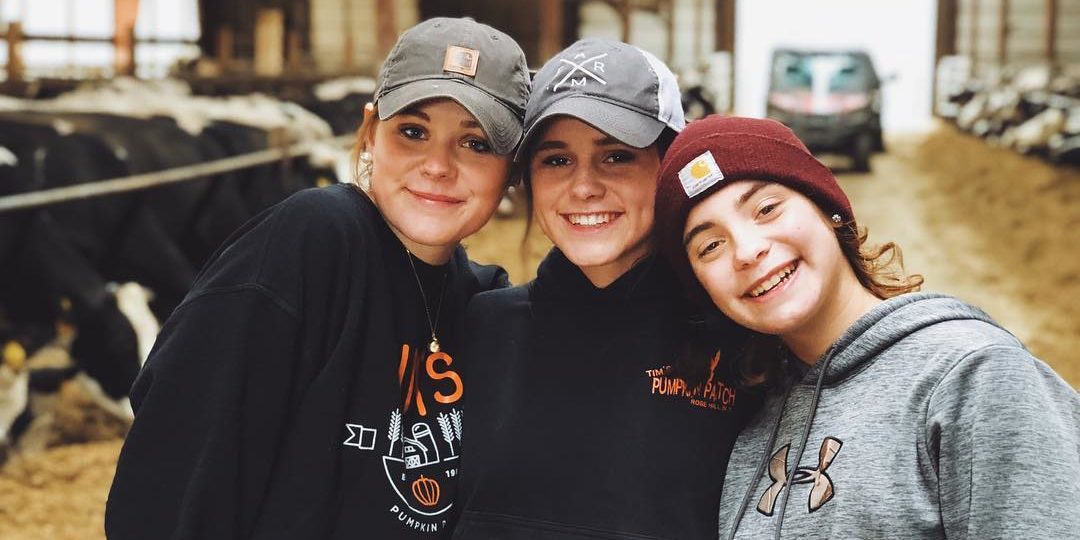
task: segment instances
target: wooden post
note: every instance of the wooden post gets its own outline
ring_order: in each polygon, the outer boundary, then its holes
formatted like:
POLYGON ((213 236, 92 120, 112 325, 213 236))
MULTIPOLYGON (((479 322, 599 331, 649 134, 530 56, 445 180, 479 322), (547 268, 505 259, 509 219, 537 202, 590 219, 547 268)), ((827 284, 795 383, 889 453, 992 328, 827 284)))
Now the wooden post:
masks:
POLYGON ((138 0, 115 0, 114 9, 115 30, 114 37, 114 70, 117 75, 133 76, 135 72, 135 30, 138 12, 138 0))
POLYGON ((218 28, 216 39, 217 41, 216 47, 218 64, 223 71, 230 71, 233 62, 235 46, 233 30, 230 25, 223 25, 218 28))
POLYGON ((283 72, 284 56, 284 14, 281 8, 263 8, 258 11, 255 30, 254 70, 257 76, 278 76, 283 72))
POLYGON ((8 53, 7 74, 8 81, 16 83, 23 82, 25 75, 25 65, 22 58, 22 46, 23 36, 21 22, 14 21, 9 23, 7 34, 8 53))
POLYGON ((377 57, 373 63, 376 66, 380 65, 383 59, 388 55, 397 39, 396 10, 393 0, 377 0, 376 4, 377 44, 377 57))
POLYGON ((1009 32, 1009 22, 1010 0, 1000 0, 999 19, 999 27, 997 59, 1000 66, 1004 66, 1007 61, 1009 32))
POLYGON ((957 22, 957 0, 938 0, 936 41, 935 52, 935 62, 944 56, 952 55, 956 54, 957 22))
POLYGON ((294 72, 301 69, 303 52, 302 45, 302 37, 300 31, 295 28, 287 30, 286 41, 286 70, 294 72))
POLYGON ((540 32, 539 43, 539 62, 545 62, 559 52, 563 47, 563 21, 564 17, 563 0, 539 0, 539 28, 540 32))
POLYGON ((1057 28, 1058 0, 1045 0, 1045 27, 1046 29, 1045 34, 1046 38, 1045 45, 1045 56, 1048 63, 1053 64, 1057 63, 1057 49, 1056 45, 1057 37, 1057 28))
POLYGON ((631 28, 631 15, 632 9, 630 0, 620 0, 617 2, 621 25, 621 40, 626 43, 629 43, 631 28))
POLYGON ((735 102, 735 87, 734 80, 735 64, 736 0, 716 0, 715 7, 715 51, 728 51, 730 58, 730 74, 728 84, 729 105, 733 110, 735 102))

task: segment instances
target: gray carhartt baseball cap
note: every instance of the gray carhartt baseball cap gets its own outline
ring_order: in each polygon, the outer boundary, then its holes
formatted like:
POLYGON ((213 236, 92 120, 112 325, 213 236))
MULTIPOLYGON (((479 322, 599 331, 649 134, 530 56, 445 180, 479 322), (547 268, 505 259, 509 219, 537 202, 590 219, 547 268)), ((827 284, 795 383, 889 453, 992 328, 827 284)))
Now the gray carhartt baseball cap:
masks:
POLYGON ((467 18, 432 18, 414 26, 402 34, 383 64, 374 98, 377 105, 380 119, 385 120, 409 106, 433 98, 448 98, 457 101, 479 121, 495 152, 503 154, 511 153, 521 138, 524 112, 529 92, 529 76, 525 56, 518 44, 505 33, 467 18))
POLYGON ((633 147, 644 148, 655 142, 665 128, 678 132, 685 126, 680 93, 675 76, 665 64, 648 52, 626 43, 600 38, 586 38, 576 42, 547 62, 532 79, 533 90, 528 102, 525 117, 525 134, 515 159, 519 161, 524 158, 530 140, 539 133, 542 123, 553 116, 564 115, 579 119, 633 147))

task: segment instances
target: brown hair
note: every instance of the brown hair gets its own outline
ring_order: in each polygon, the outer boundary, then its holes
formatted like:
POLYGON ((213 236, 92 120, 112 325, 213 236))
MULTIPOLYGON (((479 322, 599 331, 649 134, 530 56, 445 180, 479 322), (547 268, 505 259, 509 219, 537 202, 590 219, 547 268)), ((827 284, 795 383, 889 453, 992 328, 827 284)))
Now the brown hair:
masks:
MULTIPOLYGON (((856 228, 853 223, 846 223, 836 228, 835 233, 843 254, 861 285, 875 296, 883 300, 919 290, 925 280, 921 274, 904 275, 902 249, 894 242, 888 242, 878 246, 867 245, 868 229, 864 227, 856 228)), ((736 357, 736 368, 742 383, 748 386, 769 385, 782 381, 784 375, 781 360, 786 356, 787 348, 778 336, 751 332, 742 350, 736 357)))

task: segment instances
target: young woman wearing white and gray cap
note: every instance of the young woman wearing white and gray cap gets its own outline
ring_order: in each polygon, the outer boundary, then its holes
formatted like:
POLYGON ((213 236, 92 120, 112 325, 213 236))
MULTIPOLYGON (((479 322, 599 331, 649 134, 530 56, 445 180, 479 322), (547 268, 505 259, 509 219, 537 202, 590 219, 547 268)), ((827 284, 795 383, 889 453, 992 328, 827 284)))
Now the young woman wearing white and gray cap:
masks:
POLYGON ((468 310, 465 360, 469 387, 461 489, 462 515, 455 533, 456 539, 715 538, 721 483, 728 454, 751 396, 743 396, 712 369, 713 351, 681 355, 690 328, 676 278, 664 261, 653 255, 652 228, 653 197, 661 156, 684 123, 677 84, 669 69, 649 53, 624 43, 588 38, 575 43, 545 64, 535 76, 526 115, 526 134, 516 157, 523 166, 534 219, 556 246, 538 268, 538 279, 521 287, 476 295, 468 310))
POLYGON ((121 454, 105 516, 109 539, 197 539, 445 538, 454 526, 464 384, 459 364, 464 307, 474 293, 506 285, 505 272, 472 264, 458 243, 490 219, 507 184, 511 153, 520 137, 530 81, 522 51, 508 35, 468 19, 427 20, 403 34, 383 66, 373 109, 358 132, 358 182, 302 192, 254 218, 232 236, 208 263, 183 303, 168 320, 131 394, 137 417, 121 454))

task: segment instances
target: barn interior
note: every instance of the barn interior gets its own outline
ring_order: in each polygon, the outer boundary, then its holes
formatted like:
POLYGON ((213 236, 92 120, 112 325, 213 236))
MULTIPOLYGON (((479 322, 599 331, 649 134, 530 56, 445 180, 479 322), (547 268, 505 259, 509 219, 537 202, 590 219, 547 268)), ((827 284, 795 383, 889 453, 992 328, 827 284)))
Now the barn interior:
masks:
MULTIPOLYGON (((835 172, 874 242, 898 242, 908 271, 925 276, 924 290, 953 294, 989 312, 1075 388, 1080 386, 1080 233, 1080 0, 913 0, 904 2, 747 0, 0 0, 0 382, 0 539, 103 539, 104 504, 122 441, 132 422, 127 392, 161 325, 183 298, 205 260, 247 219, 299 190, 353 180, 352 147, 363 110, 376 88, 379 66, 402 31, 429 17, 468 16, 507 32, 520 43, 533 69, 580 37, 601 36, 629 42, 653 53, 678 74, 688 119, 714 113, 775 118, 793 126, 835 172), (807 79, 858 74, 846 100, 826 99, 807 79), (829 135, 858 114, 860 136, 833 140, 829 135)), ((473 259, 506 267, 514 284, 528 281, 551 244, 535 226, 523 243, 528 218, 519 194, 511 187, 494 219, 464 243, 473 259)))

